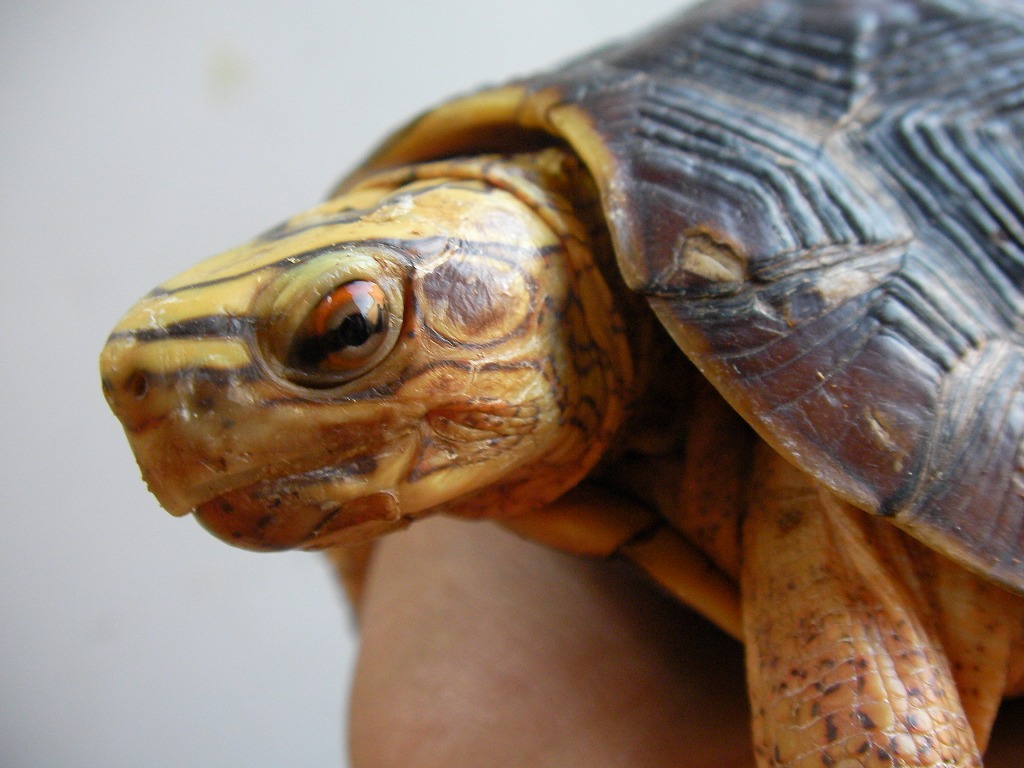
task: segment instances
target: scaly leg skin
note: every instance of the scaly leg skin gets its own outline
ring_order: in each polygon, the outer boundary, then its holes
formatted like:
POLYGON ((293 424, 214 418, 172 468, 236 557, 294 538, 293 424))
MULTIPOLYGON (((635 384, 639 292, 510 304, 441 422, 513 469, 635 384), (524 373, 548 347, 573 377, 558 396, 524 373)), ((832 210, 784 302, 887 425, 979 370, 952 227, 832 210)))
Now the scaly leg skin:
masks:
MULTIPOLYGON (((981 767, 980 755, 941 642, 934 606, 916 573, 914 558, 920 551, 897 528, 841 503, 765 447, 758 456, 754 495, 743 530, 742 597, 755 746, 760 768, 940 768, 981 767)), ((984 693, 999 700, 1002 690, 984 693)))
POLYGON ((1013 668, 1019 664, 1021 634, 1024 629, 1024 600, 953 564, 945 558, 915 541, 908 541, 916 572, 925 587, 925 593, 933 610, 966 716, 972 728, 979 751, 984 754, 1002 696, 1019 694, 1020 672, 1013 668))

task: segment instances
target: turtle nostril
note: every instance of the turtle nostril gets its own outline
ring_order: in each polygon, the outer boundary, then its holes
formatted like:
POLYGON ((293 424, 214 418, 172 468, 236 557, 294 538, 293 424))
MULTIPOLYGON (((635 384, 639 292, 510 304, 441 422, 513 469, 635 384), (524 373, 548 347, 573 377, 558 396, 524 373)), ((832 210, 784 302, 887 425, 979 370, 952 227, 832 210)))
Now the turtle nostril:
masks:
POLYGON ((137 399, 142 399, 149 393, 149 378, 143 371, 134 371, 125 381, 125 390, 137 399))

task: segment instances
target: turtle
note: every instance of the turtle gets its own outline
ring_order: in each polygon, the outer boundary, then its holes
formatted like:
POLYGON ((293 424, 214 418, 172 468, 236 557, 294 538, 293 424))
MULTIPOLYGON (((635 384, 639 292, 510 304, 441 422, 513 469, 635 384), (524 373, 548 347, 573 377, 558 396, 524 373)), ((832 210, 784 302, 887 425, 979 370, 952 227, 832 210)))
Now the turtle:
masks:
POLYGON ((498 521, 523 535, 580 555, 625 558, 744 643, 759 766, 979 766, 1000 700, 1024 689, 1024 5, 994 0, 716 0, 551 70, 454 98, 401 127, 316 206, 162 284, 129 311, 109 336, 101 361, 103 392, 122 423, 146 482, 168 512, 188 514, 229 543, 258 550, 327 550, 357 564, 377 537, 434 512, 498 521))

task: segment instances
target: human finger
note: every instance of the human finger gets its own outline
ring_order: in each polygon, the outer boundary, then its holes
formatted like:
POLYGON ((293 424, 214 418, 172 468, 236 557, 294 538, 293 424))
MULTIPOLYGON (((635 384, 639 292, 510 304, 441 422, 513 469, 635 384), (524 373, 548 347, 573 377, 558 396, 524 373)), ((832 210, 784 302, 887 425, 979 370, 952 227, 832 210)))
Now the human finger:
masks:
POLYGON ((493 525, 438 518, 421 522, 379 543, 368 576, 360 612, 361 650, 351 700, 350 743, 354 768, 401 765, 419 768, 438 766, 602 765, 658 768, 682 763, 695 768, 748 768, 753 765, 740 645, 623 567, 569 556, 529 543, 493 525))

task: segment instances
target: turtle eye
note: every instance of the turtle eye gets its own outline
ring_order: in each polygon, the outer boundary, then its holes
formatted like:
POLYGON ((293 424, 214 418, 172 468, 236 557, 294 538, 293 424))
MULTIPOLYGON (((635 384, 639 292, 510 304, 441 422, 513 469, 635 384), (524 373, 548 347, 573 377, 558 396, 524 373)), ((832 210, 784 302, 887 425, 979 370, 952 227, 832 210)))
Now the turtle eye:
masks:
POLYGON ((359 374, 375 356, 388 334, 387 302, 383 290, 372 281, 356 280, 341 285, 320 300, 296 334, 288 359, 289 368, 307 375, 325 374, 336 383, 359 374))

